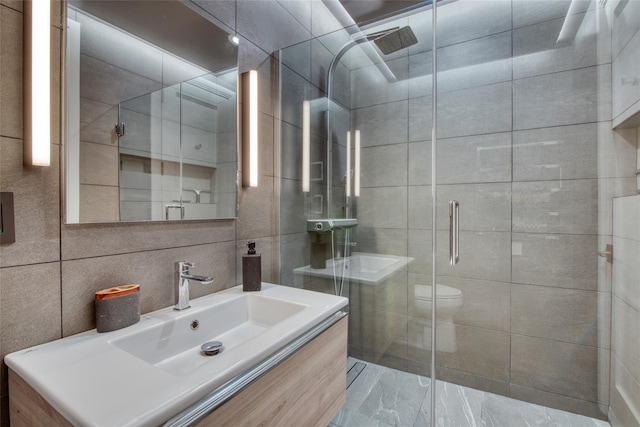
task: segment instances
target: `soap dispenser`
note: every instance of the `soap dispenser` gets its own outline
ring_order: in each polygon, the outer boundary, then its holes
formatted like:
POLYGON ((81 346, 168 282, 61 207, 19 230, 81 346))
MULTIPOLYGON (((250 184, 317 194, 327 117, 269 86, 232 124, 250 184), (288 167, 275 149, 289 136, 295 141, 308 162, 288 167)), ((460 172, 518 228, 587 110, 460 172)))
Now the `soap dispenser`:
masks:
POLYGON ((261 291, 261 255, 256 253, 255 246, 256 245, 254 241, 250 241, 247 243, 248 253, 244 255, 242 260, 243 268, 243 291, 261 291))

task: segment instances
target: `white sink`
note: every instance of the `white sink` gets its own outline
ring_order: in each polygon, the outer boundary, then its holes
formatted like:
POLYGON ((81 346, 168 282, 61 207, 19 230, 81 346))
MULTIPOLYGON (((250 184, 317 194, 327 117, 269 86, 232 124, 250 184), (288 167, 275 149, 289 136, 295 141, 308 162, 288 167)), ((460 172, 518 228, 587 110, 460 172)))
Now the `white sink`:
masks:
POLYGON ((347 305, 346 298, 299 289, 263 283, 261 292, 244 293, 241 286, 192 300, 190 309, 175 311, 170 307, 143 315, 139 323, 123 329, 107 333, 98 333, 94 330, 16 352, 5 357, 6 364, 19 375, 51 405, 74 425, 111 426, 157 426, 189 407, 230 380, 252 368, 347 305), (211 340, 222 341, 224 348, 217 356, 206 356, 200 352, 200 345, 211 340), (191 327, 196 321, 198 326, 194 331, 191 327))
POLYGON ((266 297, 256 294, 242 294, 237 298, 206 306, 198 310, 188 309, 183 315, 132 334, 110 341, 111 344, 155 366, 175 375, 182 375, 189 372, 203 364, 211 361, 211 356, 204 355, 201 350, 201 345, 210 341, 220 341, 223 345, 223 351, 229 351, 265 332, 271 327, 305 309, 308 305, 266 297), (197 321, 197 327, 193 327, 192 323, 197 321))
POLYGON ((336 277, 340 278, 344 274, 345 278, 365 284, 372 285, 377 285, 412 262, 414 258, 391 255, 355 252, 350 257, 338 259, 330 259, 326 261, 326 267, 322 269, 315 269, 308 265, 294 269, 293 273, 325 278, 333 278, 335 273, 336 277))
POLYGON ((351 258, 343 259, 336 264, 339 268, 344 262, 349 262, 348 268, 349 268, 353 271, 364 273, 377 273, 392 266, 397 263, 397 259, 373 254, 364 254, 358 253, 351 258))

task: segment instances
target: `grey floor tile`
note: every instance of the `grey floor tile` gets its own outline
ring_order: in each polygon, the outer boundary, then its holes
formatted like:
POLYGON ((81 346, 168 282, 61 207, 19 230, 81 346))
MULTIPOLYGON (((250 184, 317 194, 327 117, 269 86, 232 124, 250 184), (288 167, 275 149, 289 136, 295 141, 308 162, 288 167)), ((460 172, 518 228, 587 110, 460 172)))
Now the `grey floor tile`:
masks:
POLYGON ((383 373, 369 395, 360 407, 359 412, 377 420, 381 420, 388 424, 396 426, 412 426, 417 418, 420 406, 428 390, 429 380, 413 374, 389 369, 383 373))
POLYGON ((609 427, 610 425, 608 422, 580 415, 551 408, 545 408, 547 415, 548 427, 609 427))
POLYGON ((360 374, 347 390, 347 400, 345 407, 354 409, 358 409, 367 398, 383 373, 388 369, 378 365, 368 363, 365 369, 360 374))
POLYGON ((497 395, 486 393, 482 410, 482 425, 489 427, 502 427, 506 426, 515 427, 524 426, 528 427, 533 426, 547 426, 547 416, 544 407, 512 399, 497 395))
MULTIPOLYGON (((482 407, 484 392, 466 387, 441 381, 437 381, 436 396, 436 426, 447 427, 473 427, 482 426, 482 407)), ((413 427, 419 427, 428 426, 430 421, 431 391, 429 390, 426 395, 413 427)))
MULTIPOLYGON (((428 427, 430 420, 430 404, 431 400, 430 379, 370 363, 350 357, 348 363, 350 367, 364 367, 347 390, 347 402, 328 427, 376 427, 399 426, 428 427)), ((609 427, 608 422, 534 404, 442 381, 437 381, 436 412, 436 427, 535 427, 609 427)))

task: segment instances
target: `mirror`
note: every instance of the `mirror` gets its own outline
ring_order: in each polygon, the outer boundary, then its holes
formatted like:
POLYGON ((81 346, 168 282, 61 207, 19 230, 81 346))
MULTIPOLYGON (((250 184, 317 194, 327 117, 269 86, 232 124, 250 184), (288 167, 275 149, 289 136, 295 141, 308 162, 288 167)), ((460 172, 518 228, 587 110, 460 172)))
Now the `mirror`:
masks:
POLYGON ((117 1, 101 0, 70 0, 67 7, 66 96, 67 137, 65 155, 65 180, 66 223, 91 223, 231 218, 237 217, 237 46, 230 42, 226 32, 184 3, 170 0, 117 1))

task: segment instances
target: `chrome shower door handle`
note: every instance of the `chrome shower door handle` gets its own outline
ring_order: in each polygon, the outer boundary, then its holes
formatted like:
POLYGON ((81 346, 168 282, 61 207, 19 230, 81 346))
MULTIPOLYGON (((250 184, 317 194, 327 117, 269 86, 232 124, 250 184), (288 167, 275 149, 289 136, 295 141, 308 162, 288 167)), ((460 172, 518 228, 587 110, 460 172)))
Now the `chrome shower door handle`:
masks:
POLYGON ((450 231, 450 237, 449 241, 450 245, 450 265, 456 265, 459 261, 459 202, 455 200, 451 200, 449 203, 450 231))

